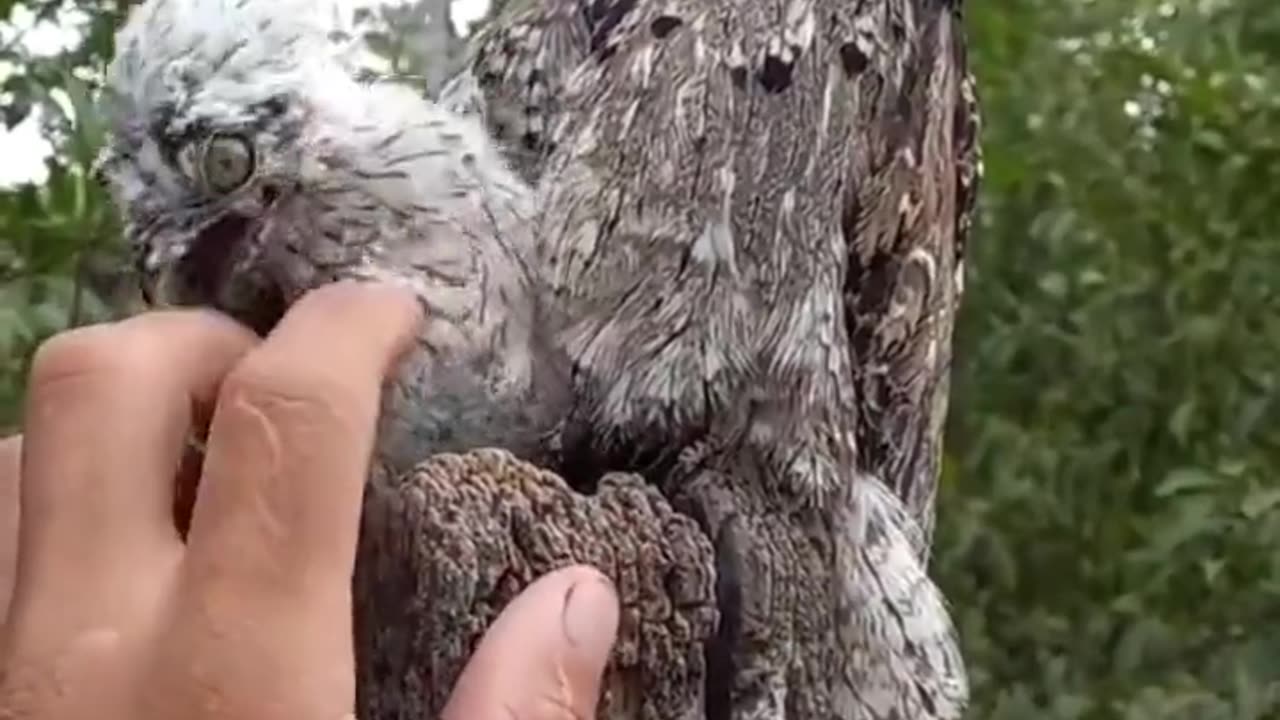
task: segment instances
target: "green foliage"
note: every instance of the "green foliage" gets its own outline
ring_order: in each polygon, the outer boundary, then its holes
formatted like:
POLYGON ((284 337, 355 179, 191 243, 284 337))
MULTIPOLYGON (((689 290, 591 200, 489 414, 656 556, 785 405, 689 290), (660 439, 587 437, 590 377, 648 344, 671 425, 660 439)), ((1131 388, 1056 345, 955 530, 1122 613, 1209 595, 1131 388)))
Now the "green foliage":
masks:
MULTIPOLYGON (((968 292, 961 318, 935 566, 961 627, 976 695, 971 717, 998 720, 1260 720, 1280 717, 1280 488, 1273 474, 1280 463, 1280 242, 1280 8, 1274 0, 1096 0, 969 3, 970 47, 984 105, 986 165, 982 220, 970 247, 968 292)), ((101 133, 85 100, 108 55, 120 5, 90 0, 43 0, 26 6, 46 15, 75 6, 88 18, 89 35, 80 46, 55 56, 35 57, 0 39, 0 114, 10 126, 36 106, 57 149, 47 183, 0 191, 0 428, 17 423, 27 359, 36 342, 64 326, 108 316, 101 267, 121 266, 115 220, 88 171, 101 133)), ((0 0, 0 19, 10 15, 12 0, 0 0)))
MULTIPOLYGON (((91 178, 92 166, 104 134, 91 100, 93 78, 100 77, 111 51, 118 4, 94 0, 43 0, 24 4, 40 20, 69 15, 86 19, 81 42, 56 54, 38 55, 29 52, 20 33, 6 33, 12 40, 0 44, 0 116, 9 130, 38 110, 45 136, 52 141, 57 152, 47 161, 48 179, 40 185, 29 184, 0 192, 0 432, 15 426, 20 413, 25 377, 31 352, 40 340, 68 326, 105 319, 111 314, 99 291, 113 273, 102 273, 101 268, 122 267, 117 220, 102 187, 91 178)), ((0 0, 0 18, 7 19, 16 8, 12 0, 0 0)))
POLYGON ((1280 488, 1280 406, 1276 363, 1280 342, 1280 6, 1272 0, 1233 2, 1063 2, 1011 0, 972 6, 969 35, 987 119, 984 218, 972 244, 968 289, 958 334, 948 458, 935 567, 961 622, 977 700, 973 718, 1176 718, 1249 720, 1280 717, 1280 488))

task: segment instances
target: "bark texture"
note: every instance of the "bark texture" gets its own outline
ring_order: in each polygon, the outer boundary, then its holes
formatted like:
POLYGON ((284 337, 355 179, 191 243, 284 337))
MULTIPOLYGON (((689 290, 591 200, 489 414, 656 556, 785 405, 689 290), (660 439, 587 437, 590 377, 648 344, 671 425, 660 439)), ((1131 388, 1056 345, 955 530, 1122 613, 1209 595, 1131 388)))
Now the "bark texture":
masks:
POLYGON ((540 575, 572 563, 588 563, 604 571, 616 584, 623 604, 618 641, 600 709, 604 717, 663 719, 700 717, 706 671, 703 650, 716 625, 711 545, 691 519, 675 513, 659 492, 634 475, 607 474, 590 498, 573 492, 559 477, 520 461, 505 451, 490 450, 458 455, 437 455, 408 476, 375 478, 368 488, 355 589, 360 718, 417 720, 437 716, 478 639, 511 599, 540 575))

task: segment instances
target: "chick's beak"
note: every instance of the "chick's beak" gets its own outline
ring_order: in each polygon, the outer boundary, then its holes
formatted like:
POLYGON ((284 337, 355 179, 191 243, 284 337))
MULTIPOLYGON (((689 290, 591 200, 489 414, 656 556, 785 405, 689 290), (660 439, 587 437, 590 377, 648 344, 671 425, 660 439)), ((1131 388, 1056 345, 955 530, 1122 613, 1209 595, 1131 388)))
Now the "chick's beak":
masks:
POLYGON ((283 289, 271 277, 270 269, 260 262, 262 224, 257 220, 229 210, 204 224, 185 245, 185 251, 173 262, 165 264, 155 272, 143 272, 142 288, 148 302, 155 304, 211 307, 226 313, 265 337, 283 315, 286 305, 283 289))

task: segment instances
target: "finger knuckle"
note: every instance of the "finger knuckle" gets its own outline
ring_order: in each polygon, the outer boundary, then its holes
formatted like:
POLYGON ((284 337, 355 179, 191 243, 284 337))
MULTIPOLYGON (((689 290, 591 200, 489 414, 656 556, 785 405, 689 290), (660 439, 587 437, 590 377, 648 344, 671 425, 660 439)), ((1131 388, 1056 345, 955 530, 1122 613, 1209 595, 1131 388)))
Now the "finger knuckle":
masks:
POLYGON ((339 422, 352 402, 350 394, 336 378, 303 364, 289 365, 277 362, 265 362, 250 358, 239 365, 227 375, 220 393, 219 406, 247 407, 273 417, 307 418, 309 424, 339 422))
POLYGON ((309 292, 299 300, 300 304, 311 306, 315 311, 335 314, 345 312, 361 312, 370 304, 384 304, 404 289, 390 286, 384 283, 365 280, 345 279, 321 286, 309 292))
POLYGON ((539 720, 586 720, 585 714, 576 706, 570 688, 562 685, 554 690, 549 689, 537 695, 532 705, 529 717, 539 720))
POLYGON ((362 333, 371 333, 375 336, 398 335, 401 331, 420 310, 416 297, 410 290, 408 284, 393 284, 386 282, 344 280, 324 285, 311 291, 297 301, 293 312, 314 317, 341 319, 362 333))
POLYGON ((338 310, 358 299, 368 292, 369 284, 363 281, 344 279, 315 288, 304 295, 298 302, 302 304, 314 306, 328 310, 338 310))
POLYGON ((31 382, 33 387, 43 387, 70 379, 87 377, 114 378, 145 373, 150 361, 146 341, 127 341, 116 327, 108 325, 97 325, 73 329, 53 336, 39 346, 32 361, 31 382))

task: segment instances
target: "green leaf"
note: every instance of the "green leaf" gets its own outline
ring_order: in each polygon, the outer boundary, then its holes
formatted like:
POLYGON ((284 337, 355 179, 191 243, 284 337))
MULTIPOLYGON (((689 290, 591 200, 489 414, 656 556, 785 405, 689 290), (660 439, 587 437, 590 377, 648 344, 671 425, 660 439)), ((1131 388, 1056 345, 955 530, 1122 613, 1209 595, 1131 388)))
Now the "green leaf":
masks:
POLYGON ((1241 503, 1240 509, 1245 518, 1252 520, 1256 519, 1280 506, 1280 488, 1273 488, 1265 489, 1259 488, 1250 492, 1241 503))
POLYGON ((1170 433, 1177 439, 1180 444, 1185 445, 1190 437, 1192 423, 1194 419, 1196 408, 1196 402, 1193 398, 1180 403, 1170 417, 1168 425, 1170 433))
POLYGON ((1214 489, 1218 484, 1217 477, 1201 468, 1193 467, 1183 467, 1172 470, 1158 486, 1155 490, 1155 496, 1161 498, 1168 498, 1179 494, 1199 492, 1214 489))

